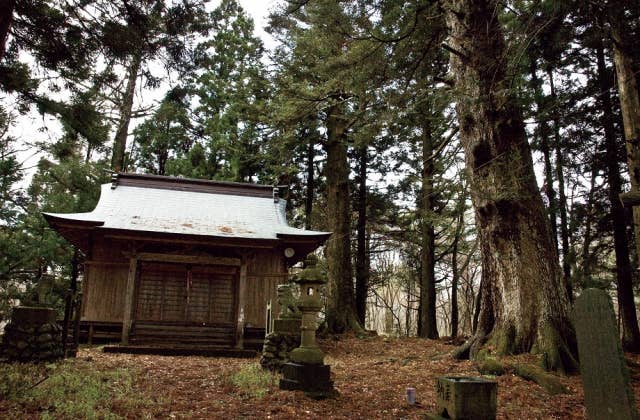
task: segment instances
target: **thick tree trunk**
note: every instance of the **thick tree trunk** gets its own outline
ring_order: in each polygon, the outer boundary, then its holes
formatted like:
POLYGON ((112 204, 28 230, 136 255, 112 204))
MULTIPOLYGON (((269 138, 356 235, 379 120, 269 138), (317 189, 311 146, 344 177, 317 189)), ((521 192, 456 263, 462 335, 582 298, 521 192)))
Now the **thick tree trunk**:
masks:
POLYGON ((125 153, 130 121, 132 112, 133 102, 138 74, 141 64, 141 54, 136 54, 131 59, 128 71, 127 83, 121 101, 119 112, 119 120, 114 139, 111 166, 112 170, 117 172, 126 171, 125 153))
POLYGON ((327 219, 333 236, 328 240, 326 248, 329 280, 326 319, 329 331, 336 333, 342 333, 349 329, 362 330, 356 314, 352 274, 350 239, 349 172, 346 138, 346 123, 339 106, 333 106, 328 112, 326 124, 327 128, 327 135, 326 148, 327 157, 325 170, 327 202, 327 219))
POLYGON ((5 3, 0 12, 0 62, 3 58, 6 50, 6 44, 9 33, 13 20, 13 14, 16 4, 16 0, 6 0, 2 3, 5 3))
POLYGON ((636 352, 640 351, 640 335, 633 295, 632 278, 632 269, 630 261, 626 233, 626 225, 624 209, 618 197, 621 191, 622 182, 618 160, 618 147, 614 129, 612 103, 609 92, 612 86, 606 67, 603 47, 599 45, 596 50, 598 73, 598 81, 600 86, 603 114, 602 122, 605 135, 606 154, 609 190, 609 198, 611 207, 616 265, 616 274, 618 299, 622 321, 622 345, 625 350, 636 352))
POLYGON ((434 176, 435 170, 432 157, 434 150, 430 117, 428 112, 423 122, 422 143, 422 168, 421 179, 422 183, 418 206, 420 210, 421 224, 421 244, 420 259, 421 263, 419 317, 418 335, 424 338, 437 339, 439 336, 437 328, 436 309, 435 257, 435 232, 433 220, 434 214, 433 210, 434 204, 434 176))
POLYGON ((547 368, 571 371, 577 367, 575 336, 569 318, 569 301, 563 283, 549 223, 536 182, 531 153, 521 115, 516 106, 506 74, 506 51, 497 12, 501 7, 496 0, 450 0, 446 3, 448 20, 451 30, 451 64, 458 93, 456 110, 460 126, 461 143, 464 149, 481 250, 483 275, 481 310, 476 334, 460 351, 458 355, 474 357, 488 339, 498 354, 511 354, 536 351, 543 355, 543 362, 547 368))
POLYGON ((358 151, 359 163, 357 209, 358 214, 357 223, 356 278, 355 292, 356 306, 356 312, 360 323, 364 326, 366 318, 366 303, 368 292, 369 275, 368 264, 367 242, 366 238, 367 216, 367 178, 368 156, 367 147, 363 146, 358 151))
POLYGON ((573 302, 573 290, 571 282, 571 270, 569 256, 569 238, 566 196, 564 185, 564 161, 560 145, 561 141, 560 136, 560 125, 558 113, 559 108, 553 75, 553 70, 548 66, 547 73, 549 79, 551 98, 554 105, 553 114, 554 145, 556 156, 556 177, 558 181, 558 207, 560 215, 560 229, 562 248, 562 262, 563 280, 569 301, 573 302))
POLYGON ((545 179, 545 192, 549 204, 547 208, 551 227, 554 244, 558 253, 557 212, 557 207, 556 194, 554 184, 553 172, 549 142, 549 127, 546 119, 546 115, 542 112, 546 107, 541 86, 541 82, 537 75, 537 62, 535 58, 531 58, 531 83, 534 89, 539 122, 537 132, 540 139, 540 151, 543 155, 545 179))
MULTIPOLYGON (((625 32, 624 24, 626 20, 621 9, 617 3, 610 5, 610 18, 613 56, 616 72, 618 90, 626 142, 627 160, 632 192, 640 192, 640 100, 632 55, 630 51, 631 45, 623 36, 625 32)), ((635 206, 633 210, 633 216, 636 246, 636 255, 640 256, 640 207, 635 206)))

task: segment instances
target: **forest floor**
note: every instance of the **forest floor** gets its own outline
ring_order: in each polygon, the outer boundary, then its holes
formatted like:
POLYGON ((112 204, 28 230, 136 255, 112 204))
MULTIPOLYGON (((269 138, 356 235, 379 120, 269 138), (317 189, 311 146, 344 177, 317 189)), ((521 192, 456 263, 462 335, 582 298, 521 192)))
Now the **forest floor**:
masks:
MULTIPOLYGON (((335 388, 338 392, 337 397, 316 401, 299 392, 278 390, 278 377, 258 368, 258 359, 152 356, 103 353, 100 347, 82 348, 76 359, 62 363, 68 369, 79 369, 74 376, 90 377, 92 372, 99 372, 96 388, 106 383, 106 389, 89 392, 105 395, 112 391, 113 396, 99 403, 84 403, 84 411, 71 411, 55 401, 44 403, 36 397, 0 398, 0 417, 30 418, 47 417, 83 417, 92 412, 101 417, 150 418, 272 419, 289 418, 345 419, 360 418, 418 419, 436 411, 435 379, 441 375, 479 375, 474 362, 453 360, 449 354, 454 347, 441 341, 412 338, 390 339, 375 336, 363 339, 347 336, 322 340, 321 345, 327 355, 325 361, 330 365, 335 388), (416 388, 417 404, 409 405, 406 401, 406 387, 416 388)), ((493 379, 498 381, 498 419, 585 419, 582 384, 579 376, 558 377, 568 393, 551 395, 538 385, 508 372, 493 379)), ((636 399, 640 402, 640 356, 626 355, 635 362, 631 372, 636 399)), ((535 363, 534 356, 519 356, 509 361, 515 363, 535 363)), ((59 399, 75 399, 75 391, 55 392, 59 399)), ((68 376, 60 382, 65 386, 71 386, 73 376, 68 376)), ((25 388, 28 392, 48 384, 45 379, 43 385, 37 384, 25 388)), ((91 386, 79 385, 84 391, 91 386)))

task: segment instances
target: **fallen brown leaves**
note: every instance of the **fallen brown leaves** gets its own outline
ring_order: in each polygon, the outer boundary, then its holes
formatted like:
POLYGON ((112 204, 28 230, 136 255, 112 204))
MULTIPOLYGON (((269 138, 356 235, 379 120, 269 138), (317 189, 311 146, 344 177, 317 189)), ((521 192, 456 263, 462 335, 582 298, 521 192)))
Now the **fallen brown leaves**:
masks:
MULTIPOLYGON (((402 339, 385 339, 381 337, 360 339, 349 336, 324 340, 321 344, 327 355, 326 363, 330 364, 335 387, 339 394, 337 398, 318 401, 307 398, 302 392, 280 391, 275 384, 263 398, 250 398, 243 394, 232 384, 231 377, 244 365, 258 362, 258 360, 193 357, 175 357, 105 354, 94 348, 82 350, 78 358, 90 358, 103 369, 128 368, 137 370, 135 388, 144 398, 153 402, 147 414, 163 418, 218 418, 235 419, 270 418, 274 419, 305 418, 315 419, 390 418, 418 419, 435 410, 435 377, 446 374, 478 375, 473 362, 452 360, 447 354, 454 348, 439 341, 412 338, 402 339), (416 388, 418 405, 408 405, 405 398, 407 386, 416 388)), ((498 419, 583 419, 584 415, 582 383, 579 376, 562 378, 562 383, 570 390, 569 394, 551 396, 536 384, 509 373, 498 378, 498 419)), ((632 375, 636 398, 640 399, 640 375, 635 367, 632 375)), ((628 356, 639 364, 640 356, 628 356)), ((137 417, 135 413, 122 412, 128 416, 137 417)), ((523 360, 532 356, 520 356, 523 360)))

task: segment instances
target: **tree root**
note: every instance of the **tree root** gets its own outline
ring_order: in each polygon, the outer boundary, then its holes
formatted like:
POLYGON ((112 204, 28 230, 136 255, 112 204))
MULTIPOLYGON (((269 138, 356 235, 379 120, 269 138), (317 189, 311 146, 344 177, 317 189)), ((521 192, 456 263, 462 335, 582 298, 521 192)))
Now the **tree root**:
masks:
POLYGON ((458 360, 475 359, 482 347, 487 341, 487 338, 484 334, 478 333, 471 337, 463 344, 455 349, 452 353, 453 358, 458 360))
POLYGON ((569 393, 568 389, 566 388, 556 376, 546 372, 541 368, 537 366, 528 364, 519 364, 515 366, 515 373, 519 376, 526 380, 532 381, 536 383, 546 390, 550 395, 563 394, 569 393))

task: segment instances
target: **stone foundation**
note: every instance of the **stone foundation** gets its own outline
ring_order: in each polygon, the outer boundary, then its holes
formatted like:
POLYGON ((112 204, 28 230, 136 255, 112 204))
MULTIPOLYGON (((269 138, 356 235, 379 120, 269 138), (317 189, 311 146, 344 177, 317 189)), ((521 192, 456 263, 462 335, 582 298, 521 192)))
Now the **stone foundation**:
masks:
POLYGON ((5 326, 5 330, 2 342, 3 354, 11 361, 28 362, 53 361, 63 357, 62 342, 62 328, 56 323, 56 311, 48 308, 18 307, 13 309, 11 320, 9 324, 5 326))
POLYGON ((260 362, 262 367, 270 370, 279 372, 282 370, 282 366, 290 361, 289 354, 292 350, 300 346, 300 335, 280 332, 272 332, 265 337, 262 355, 260 362))

